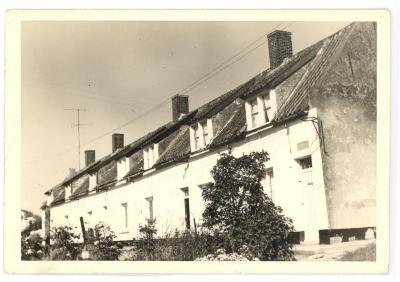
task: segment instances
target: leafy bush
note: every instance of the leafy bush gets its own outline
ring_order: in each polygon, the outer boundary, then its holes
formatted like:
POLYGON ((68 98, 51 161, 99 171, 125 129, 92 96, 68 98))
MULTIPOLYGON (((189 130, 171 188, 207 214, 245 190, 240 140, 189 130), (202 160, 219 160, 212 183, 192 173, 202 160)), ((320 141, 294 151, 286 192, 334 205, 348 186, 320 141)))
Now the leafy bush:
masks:
POLYGON ((155 220, 149 220, 144 226, 139 224, 139 233, 140 235, 138 239, 134 240, 134 244, 136 248, 132 255, 132 259, 137 260, 155 260, 156 256, 156 241, 155 237, 157 233, 157 230, 155 226, 155 220))
POLYGON ((265 176, 265 163, 269 158, 266 152, 253 152, 247 155, 237 158, 230 153, 221 155, 211 172, 215 182, 204 189, 202 194, 207 206, 203 214, 204 226, 208 228, 213 232, 223 234, 225 249, 226 253, 239 253, 244 244, 253 255, 261 260, 293 260, 294 257, 291 244, 288 239, 289 234, 294 230, 292 220, 282 214, 282 209, 274 204, 270 198, 264 193, 261 181, 265 176))
POLYGON ((204 232, 200 233, 196 233, 188 231, 177 231, 162 238, 155 239, 156 229, 154 225, 146 225, 140 227, 141 237, 133 242, 135 247, 131 252, 130 259, 134 260, 179 261, 192 261, 197 258, 202 257, 215 252, 218 249, 223 247, 223 241, 218 235, 214 235, 204 232))
POLYGON ((21 237, 21 259, 24 260, 40 260, 44 258, 46 253, 46 247, 44 243, 44 239, 38 234, 34 233, 29 235, 26 235, 26 233, 22 232, 21 237))
POLYGON ((238 250, 244 254, 233 253, 227 254, 226 253, 224 249, 218 249, 215 253, 199 258, 196 259, 196 261, 257 261, 258 259, 253 257, 250 253, 246 253, 247 251, 247 247, 243 245, 243 250, 238 250))
POLYGON ((103 222, 99 222, 99 223, 95 225, 94 231, 95 239, 94 243, 95 247, 93 255, 98 260, 117 260, 121 252, 117 246, 113 243, 113 239, 117 237, 107 224, 103 222))
POLYGON ((73 228, 69 226, 59 226, 61 227, 56 227, 51 230, 50 238, 51 240, 51 245, 50 258, 53 260, 76 260, 80 258, 82 247, 74 241, 80 238, 80 235, 75 233, 73 228))

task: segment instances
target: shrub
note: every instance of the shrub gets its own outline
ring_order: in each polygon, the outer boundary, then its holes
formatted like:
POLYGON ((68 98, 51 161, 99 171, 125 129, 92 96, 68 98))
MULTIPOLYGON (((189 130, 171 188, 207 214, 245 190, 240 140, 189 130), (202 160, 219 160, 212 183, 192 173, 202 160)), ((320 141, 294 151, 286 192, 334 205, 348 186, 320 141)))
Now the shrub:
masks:
POLYGON ((155 237, 157 233, 157 230, 155 226, 155 220, 150 220, 143 226, 139 224, 139 233, 140 235, 138 239, 134 240, 134 245, 136 245, 136 249, 132 255, 132 259, 137 260, 155 260, 156 254, 155 255, 156 247, 156 241, 155 237))
POLYGON ((38 234, 34 233, 29 235, 25 235, 27 234, 23 232, 21 234, 21 259, 24 260, 39 260, 44 258, 46 253, 46 248, 44 243, 44 239, 38 234))
POLYGON ((250 253, 246 253, 248 250, 246 246, 243 246, 243 250, 239 250, 244 253, 242 254, 234 253, 226 254, 225 250, 223 249, 218 249, 215 253, 199 258, 196 259, 196 261, 257 261, 258 259, 253 257, 250 253))
POLYGON ((56 227, 51 230, 50 238, 51 240, 51 245, 50 258, 53 260, 74 260, 79 259, 81 254, 82 248, 79 244, 75 243, 75 240, 79 239, 80 235, 75 233, 73 228, 69 226, 62 226, 60 227, 56 227))
POLYGON ((215 234, 222 234, 221 238, 224 240, 225 252, 230 253, 239 253, 244 244, 253 255, 261 260, 294 260, 292 245, 287 238, 293 230, 292 220, 282 214, 282 209, 274 204, 270 198, 264 193, 261 181, 265 175, 265 163, 269 158, 266 152, 255 152, 236 158, 230 153, 221 155, 211 172, 214 182, 203 190, 202 196, 206 202, 206 206, 203 216, 204 222, 203 226, 210 229, 215 234))
POLYGON ((97 260, 117 260, 121 252, 119 248, 113 243, 113 239, 117 237, 107 224, 103 222, 99 222, 99 223, 95 225, 94 231, 95 239, 94 244, 95 246, 93 254, 97 260))
POLYGON ((156 239, 156 228, 152 225, 146 225, 140 227, 141 236, 138 240, 134 240, 134 244, 136 248, 132 250, 130 258, 133 260, 180 261, 192 261, 197 258, 202 257, 215 252, 219 248, 223 247, 223 241, 219 235, 213 235, 205 232, 201 233, 195 233, 188 231, 177 231, 162 238, 156 239))

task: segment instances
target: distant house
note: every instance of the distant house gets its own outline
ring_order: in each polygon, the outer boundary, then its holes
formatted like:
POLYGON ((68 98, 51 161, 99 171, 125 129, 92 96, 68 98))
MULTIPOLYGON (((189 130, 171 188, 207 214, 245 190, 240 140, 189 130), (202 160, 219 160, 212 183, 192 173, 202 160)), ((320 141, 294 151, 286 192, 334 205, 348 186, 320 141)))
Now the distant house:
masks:
POLYGON ((41 231, 41 217, 37 215, 35 215, 31 212, 26 210, 21 209, 21 232, 27 232, 28 234, 33 231, 37 231, 37 230, 41 231))
POLYGON ((85 151, 86 166, 46 192, 48 202, 42 208, 47 232, 50 227, 68 224, 79 227, 79 218, 83 216, 86 227, 92 227, 99 221, 106 221, 115 232, 118 240, 129 240, 138 235, 138 225, 155 218, 160 235, 179 229, 193 229, 195 224, 200 226, 204 204, 201 190, 212 181, 210 171, 218 159, 220 153, 232 148, 235 155, 264 150, 270 155, 263 183, 265 191, 293 222, 300 241, 324 242, 327 236, 356 236, 368 228, 375 226, 376 156, 376 30, 374 23, 353 23, 334 34, 293 55, 291 33, 277 30, 268 35, 268 42, 271 67, 243 84, 194 110, 189 111, 188 96, 177 95, 172 98, 172 121, 125 146, 123 134, 112 134, 112 153, 99 160, 95 160, 95 150, 85 151))

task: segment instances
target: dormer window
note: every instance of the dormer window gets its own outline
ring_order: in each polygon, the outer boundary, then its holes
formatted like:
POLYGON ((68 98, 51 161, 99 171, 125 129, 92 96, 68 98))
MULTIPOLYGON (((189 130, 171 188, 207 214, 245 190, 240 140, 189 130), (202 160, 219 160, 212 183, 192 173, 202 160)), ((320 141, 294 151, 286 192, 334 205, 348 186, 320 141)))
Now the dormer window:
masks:
POLYGON ((246 102, 246 117, 248 129, 254 129, 264 125, 272 121, 274 115, 276 110, 275 94, 276 93, 272 90, 267 93, 264 92, 255 97, 253 97, 246 102))
POLYGON ((191 146, 192 151, 196 151, 209 145, 211 141, 213 136, 212 127, 212 123, 211 119, 208 119, 208 120, 196 123, 195 124, 191 126, 190 130, 191 146))
POLYGON ((196 150, 200 148, 201 148, 201 138, 200 127, 197 123, 194 127, 193 125, 194 135, 194 140, 195 146, 194 146, 196 150))
POLYGON ((153 166, 156 162, 158 158, 158 144, 152 144, 143 149, 144 157, 144 170, 152 168, 153 166))
POLYGON ((258 107, 257 98, 250 101, 251 111, 251 122, 252 128, 255 128, 259 126, 258 123, 259 125, 258 120, 259 122, 258 107))
POLYGON ((264 95, 263 94, 262 99, 263 103, 264 111, 265 120, 267 123, 272 120, 273 116, 272 115, 272 111, 270 95, 269 93, 264 95))

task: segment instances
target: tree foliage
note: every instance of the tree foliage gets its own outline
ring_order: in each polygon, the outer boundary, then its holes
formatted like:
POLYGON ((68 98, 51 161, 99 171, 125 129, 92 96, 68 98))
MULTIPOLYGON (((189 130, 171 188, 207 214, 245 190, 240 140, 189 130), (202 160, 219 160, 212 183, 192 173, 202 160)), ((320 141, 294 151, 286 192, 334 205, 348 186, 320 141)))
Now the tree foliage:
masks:
POLYGON ((35 231, 41 229, 42 227, 42 220, 40 216, 36 215, 31 212, 27 210, 22 209, 21 211, 22 213, 21 220, 26 222, 26 224, 27 225, 23 226, 22 232, 24 232, 24 235, 29 236, 29 233, 30 235, 31 231, 35 231))
POLYGON ((282 214, 282 209, 274 204, 270 198, 264 192, 261 182, 265 175, 265 163, 269 158, 267 152, 253 152, 237 158, 230 153, 222 154, 211 172, 214 182, 203 190, 202 196, 206 202, 206 207, 203 215, 204 225, 216 234, 221 232, 226 239, 225 246, 227 253, 238 252, 244 245, 258 258, 262 260, 293 260, 292 244, 288 240, 288 236, 293 230, 292 220, 282 214))
POLYGON ((139 225, 139 237, 136 241, 134 238, 134 243, 137 248, 134 258, 136 260, 154 260, 156 257, 156 246, 157 242, 155 238, 157 231, 155 224, 155 220, 148 220, 145 225, 139 225))
POLYGON ((21 259, 24 260, 40 260, 44 258, 46 254, 46 247, 43 239, 40 235, 36 233, 28 234, 26 232, 22 232, 21 235, 21 259))
POLYGON ((117 260, 121 252, 117 245, 112 241, 116 238, 115 233, 111 229, 109 225, 103 222, 98 222, 100 223, 96 224, 94 229, 95 241, 94 257, 98 260, 117 260))
POLYGON ((75 233, 75 231, 72 227, 68 226, 59 226, 61 227, 56 227, 51 230, 50 239, 51 237, 51 249, 50 254, 51 260, 75 260, 79 259, 81 254, 82 247, 75 241, 80 238, 80 235, 75 233))

